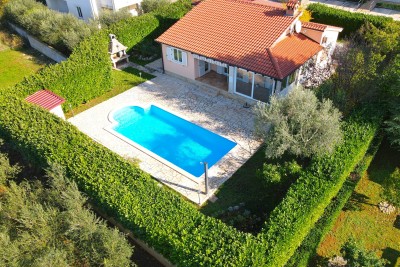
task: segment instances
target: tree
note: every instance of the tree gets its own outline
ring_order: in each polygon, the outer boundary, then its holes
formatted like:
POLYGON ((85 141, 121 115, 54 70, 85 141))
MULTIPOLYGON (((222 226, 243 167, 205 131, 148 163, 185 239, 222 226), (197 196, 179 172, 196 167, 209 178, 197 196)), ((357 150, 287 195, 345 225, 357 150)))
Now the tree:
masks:
MULTIPOLYGON (((18 184, 6 174, 8 179, 2 179, 0 195, 0 266, 125 266, 132 266, 130 259, 132 253, 132 249, 125 238, 115 229, 111 229, 92 212, 85 207, 87 200, 79 191, 75 183, 65 178, 62 168, 54 165, 48 172, 48 185, 44 186, 39 180, 25 181, 18 184)), ((10 170, 8 161, 0 160, 0 170, 10 170)), ((7 157, 1 155, 0 159, 7 157)))
POLYGON ((342 139, 340 124, 341 113, 333 106, 331 100, 324 100, 320 102, 312 91, 299 88, 295 88, 287 97, 279 98, 276 95, 272 97, 269 105, 265 104, 258 104, 255 109, 256 117, 256 131, 260 136, 264 138, 266 147, 266 156, 269 158, 276 158, 281 156, 286 152, 295 156, 304 157, 318 156, 331 153, 342 139))
POLYGON ((348 261, 346 266, 351 267, 384 267, 388 261, 384 259, 379 259, 375 253, 367 251, 363 248, 358 245, 353 239, 349 239, 343 246, 341 250, 343 257, 348 261))
MULTIPOLYGON (((390 117, 387 121, 385 121, 386 128, 385 129, 389 139, 391 143, 394 147, 400 148, 400 108, 397 106, 391 110, 392 115, 390 117)), ((397 104, 398 105, 399 101, 397 104)))

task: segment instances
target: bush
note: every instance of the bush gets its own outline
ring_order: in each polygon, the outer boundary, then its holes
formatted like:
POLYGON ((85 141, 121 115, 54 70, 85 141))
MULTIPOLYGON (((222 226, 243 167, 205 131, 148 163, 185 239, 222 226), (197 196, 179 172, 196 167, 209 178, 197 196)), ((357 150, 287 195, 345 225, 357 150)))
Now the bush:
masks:
POLYGON ((9 2, 5 5, 4 12, 4 17, 11 22, 15 23, 25 29, 30 33, 42 41, 67 54, 68 54, 77 46, 79 42, 86 38, 98 30, 97 25, 93 23, 87 23, 70 14, 65 14, 49 9, 44 5, 33 0, 14 0, 9 2))
POLYGON ((396 168, 394 172, 386 179, 383 185, 383 197, 389 202, 394 205, 398 207, 400 207, 400 169, 396 168))
POLYGON ((275 164, 269 163, 265 163, 264 162, 262 172, 258 174, 261 176, 266 186, 273 184, 293 182, 298 176, 301 173, 302 169, 301 167, 296 161, 292 160, 293 161, 285 162, 282 164, 277 163, 275 164))
POLYGON ((155 11, 160 8, 162 8, 168 5, 171 2, 168 0, 144 0, 141 2, 141 6, 143 13, 148 13, 154 11, 155 11))
POLYGON ((343 246, 341 250, 343 257, 348 261, 346 266, 351 267, 385 267, 388 262, 384 259, 379 259, 375 253, 367 251, 356 243, 355 240, 351 239, 346 242, 343 246))
POLYGON ((312 21, 314 22, 326 24, 344 28, 340 36, 348 36, 352 33, 354 33, 358 30, 367 22, 371 23, 377 27, 383 27, 389 22, 393 21, 393 19, 389 17, 369 15, 357 12, 351 12, 334 8, 318 3, 315 3, 308 5, 307 10, 311 11, 312 15, 312 21))
MULTIPOLYGON (((385 129, 389 139, 392 145, 398 148, 400 148, 400 107, 396 106, 391 110, 391 115, 389 119, 385 122, 386 127, 385 129)), ((398 101, 397 103, 394 105, 397 105, 398 105, 398 101)))
POLYGON ((132 17, 132 15, 127 8, 124 8, 117 11, 114 11, 106 9, 102 10, 102 11, 98 19, 98 21, 101 25, 103 27, 108 27, 122 20, 128 19, 128 18, 132 17))
POLYGON ((331 100, 324 100, 320 102, 312 91, 299 88, 295 88, 287 97, 281 98, 273 96, 270 101, 270 105, 262 104, 258 104, 255 109, 256 115, 256 124, 257 132, 264 138, 266 147, 266 156, 269 158, 280 158, 285 152, 300 157, 305 157, 320 156, 326 154, 332 153, 335 147, 341 141, 340 120, 341 114, 332 104, 331 100))

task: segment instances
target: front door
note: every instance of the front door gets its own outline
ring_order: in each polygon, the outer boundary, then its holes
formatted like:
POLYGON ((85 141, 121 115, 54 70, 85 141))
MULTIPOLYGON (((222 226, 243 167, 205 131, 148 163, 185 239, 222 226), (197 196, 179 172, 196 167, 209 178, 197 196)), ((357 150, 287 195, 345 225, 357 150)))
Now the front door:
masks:
POLYGON ((209 72, 210 70, 210 64, 208 62, 201 60, 199 60, 199 77, 200 77, 209 72))

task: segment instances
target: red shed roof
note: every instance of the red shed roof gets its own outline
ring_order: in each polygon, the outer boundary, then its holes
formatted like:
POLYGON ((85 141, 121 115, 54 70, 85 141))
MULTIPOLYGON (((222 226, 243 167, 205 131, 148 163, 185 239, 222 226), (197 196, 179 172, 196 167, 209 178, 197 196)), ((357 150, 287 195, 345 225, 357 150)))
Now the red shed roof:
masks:
POLYGON ((292 73, 299 66, 299 62, 304 62, 304 56, 312 56, 322 48, 315 42, 299 34, 293 37, 285 36, 289 28, 298 17, 287 16, 282 4, 281 7, 268 5, 268 1, 224 0, 204 0, 197 5, 180 20, 160 36, 156 41, 235 66, 272 77, 282 79, 286 73, 292 73), (285 59, 290 59, 294 64, 289 64, 285 59))
POLYGON ((37 91, 37 92, 27 97, 28 98, 24 99, 30 103, 38 105, 48 110, 50 110, 61 104, 65 102, 65 99, 48 90, 44 89, 44 90, 37 91))

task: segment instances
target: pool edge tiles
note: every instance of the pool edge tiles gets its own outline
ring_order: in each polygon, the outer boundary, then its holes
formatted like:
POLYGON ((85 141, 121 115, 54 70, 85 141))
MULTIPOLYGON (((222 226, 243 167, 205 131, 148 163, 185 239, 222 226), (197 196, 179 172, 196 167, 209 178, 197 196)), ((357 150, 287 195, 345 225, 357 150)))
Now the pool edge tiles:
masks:
POLYGON ((237 143, 232 141, 227 138, 183 118, 169 111, 152 104, 144 106, 136 105, 130 105, 119 107, 111 111, 108 115, 108 119, 112 124, 103 128, 130 145, 155 159, 163 164, 187 177, 197 183, 201 182, 201 178, 204 174, 204 167, 199 163, 206 161, 209 163, 209 169, 216 165, 237 146, 237 143), (159 125, 156 121, 160 121, 159 125), (199 160, 195 157, 198 156, 199 160))

